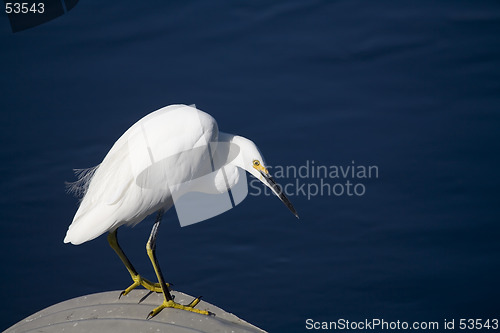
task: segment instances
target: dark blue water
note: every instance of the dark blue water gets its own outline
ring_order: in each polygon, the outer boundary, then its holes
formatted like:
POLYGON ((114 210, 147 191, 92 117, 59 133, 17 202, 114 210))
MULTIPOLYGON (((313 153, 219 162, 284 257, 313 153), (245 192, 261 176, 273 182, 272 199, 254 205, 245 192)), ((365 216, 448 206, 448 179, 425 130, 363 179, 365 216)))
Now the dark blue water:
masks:
MULTIPOLYGON (((76 247, 61 242, 76 210, 78 200, 66 194, 64 182, 74 180, 72 169, 98 165, 115 140, 134 122, 151 111, 173 103, 192 103, 215 116, 222 130, 253 138, 270 164, 297 167, 309 163, 326 166, 377 166, 378 178, 300 178, 300 184, 363 184, 364 195, 306 195, 301 190, 289 196, 301 216, 299 223, 276 198, 251 195, 238 207, 203 223, 181 229, 174 211, 168 213, 159 233, 158 255, 166 277, 179 290, 199 296, 271 332, 304 332, 306 320, 371 319, 422 321, 468 318, 500 318, 499 167, 500 137, 500 5, 497 1, 287 1, 193 2, 133 1, 109 2, 82 0, 70 13, 41 26, 13 35, 5 16, 0 17, 1 158, 0 201, 1 301, 0 328, 4 329, 25 317, 54 303, 89 293, 124 289, 131 279, 103 237, 76 247)), ((121 242, 137 269, 150 277, 154 276, 144 249, 152 222, 150 218, 135 228, 121 230, 121 242)), ((277 178, 282 185, 296 182, 294 176, 277 178)))

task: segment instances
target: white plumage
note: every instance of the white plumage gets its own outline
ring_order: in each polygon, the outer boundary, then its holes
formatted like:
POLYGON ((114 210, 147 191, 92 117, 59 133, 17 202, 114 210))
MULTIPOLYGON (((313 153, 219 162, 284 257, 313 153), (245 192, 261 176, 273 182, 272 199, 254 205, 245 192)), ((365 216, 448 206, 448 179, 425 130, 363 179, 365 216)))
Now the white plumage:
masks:
POLYGON ((240 168, 249 172, 269 187, 296 214, 289 202, 269 176, 260 152, 252 141, 239 136, 219 132, 215 119, 206 113, 190 106, 182 105, 171 105, 153 112, 141 119, 125 132, 115 143, 99 166, 82 173, 80 180, 73 185, 73 190, 82 192, 84 196, 64 239, 65 243, 79 244, 93 239, 106 232, 116 230, 120 225, 135 225, 147 216, 160 209, 167 210, 172 207, 175 195, 179 196, 190 191, 209 192, 223 192, 238 182, 239 176, 236 168, 240 168), (216 171, 213 177, 206 177, 201 181, 192 181, 210 173, 215 167, 216 171), (214 156, 214 162, 207 161, 207 156, 214 156), (259 166, 255 166, 255 161, 259 161, 259 166), (229 145, 237 148, 232 150, 229 145))

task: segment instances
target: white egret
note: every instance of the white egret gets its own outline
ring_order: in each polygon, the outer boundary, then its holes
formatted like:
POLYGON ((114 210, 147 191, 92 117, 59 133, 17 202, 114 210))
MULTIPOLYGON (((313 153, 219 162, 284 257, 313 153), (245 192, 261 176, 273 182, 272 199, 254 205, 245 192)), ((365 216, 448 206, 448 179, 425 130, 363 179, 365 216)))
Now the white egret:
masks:
POLYGON ((151 311, 147 317, 153 317, 166 307, 176 308, 204 314, 209 312, 193 308, 200 302, 200 296, 187 305, 175 303, 170 293, 169 284, 165 282, 156 256, 155 245, 157 232, 163 213, 175 205, 175 200, 190 192, 222 193, 237 184, 239 180, 238 170, 245 170, 265 184, 291 211, 298 218, 297 212, 270 175, 261 154, 253 142, 243 137, 219 132, 215 119, 194 107, 183 105, 171 105, 151 113, 140 120, 131 127, 117 140, 100 165, 82 172, 77 182, 72 184, 72 189, 81 192, 83 197, 72 222, 68 229, 64 242, 77 245, 91 240, 107 232, 109 244, 118 255, 131 275, 133 283, 120 294, 125 295, 140 285, 150 290, 164 293, 164 303, 151 311), (119 245, 117 238, 117 229, 123 225, 135 225, 154 212, 158 212, 146 248, 159 282, 154 283, 140 276, 119 245))

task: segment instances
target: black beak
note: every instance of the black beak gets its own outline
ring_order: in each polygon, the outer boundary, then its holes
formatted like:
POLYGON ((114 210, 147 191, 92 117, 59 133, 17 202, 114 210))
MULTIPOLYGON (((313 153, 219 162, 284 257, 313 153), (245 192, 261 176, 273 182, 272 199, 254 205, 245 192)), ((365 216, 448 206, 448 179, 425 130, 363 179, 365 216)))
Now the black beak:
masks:
POLYGON ((299 218, 297 211, 295 209, 283 192, 280 187, 270 175, 265 173, 261 171, 263 178, 267 183, 274 193, 297 218, 299 218))

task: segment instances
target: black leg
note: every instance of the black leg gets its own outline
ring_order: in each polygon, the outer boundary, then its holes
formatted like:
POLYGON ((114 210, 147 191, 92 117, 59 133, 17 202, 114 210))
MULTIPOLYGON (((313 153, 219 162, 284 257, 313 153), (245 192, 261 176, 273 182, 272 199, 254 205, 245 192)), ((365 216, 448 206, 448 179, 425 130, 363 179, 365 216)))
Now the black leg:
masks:
POLYGON ((154 224, 148 241, 146 247, 148 255, 151 261, 164 295, 164 300, 163 304, 159 306, 149 313, 147 318, 151 318, 157 315, 162 309, 167 308, 173 308, 180 309, 197 313, 207 315, 211 314, 205 310, 199 310, 194 308, 200 301, 200 297, 196 298, 188 305, 182 305, 174 302, 173 297, 170 292, 169 285, 164 282, 165 281, 158 262, 156 255, 156 239, 159 227, 164 211, 160 210, 158 213, 156 221, 154 224))
POLYGON ((123 291, 121 293, 119 297, 126 295, 131 291, 137 287, 141 285, 147 289, 151 291, 162 292, 162 289, 159 283, 154 283, 140 276, 120 246, 118 242, 117 235, 117 229, 108 233, 108 241, 113 250, 115 251, 129 272, 133 280, 133 284, 123 291))
POLYGON ((147 252, 157 276, 159 283, 162 288, 166 301, 174 300, 170 293, 170 289, 165 282, 159 263, 156 256, 156 239, 159 227, 164 211, 160 210, 158 212, 156 220, 152 228, 150 236, 146 246, 147 252))
POLYGON ((115 251, 122 261, 131 275, 133 276, 138 274, 137 272, 130 261, 121 248, 118 242, 117 235, 117 229, 108 233, 108 242, 114 251, 115 251))

